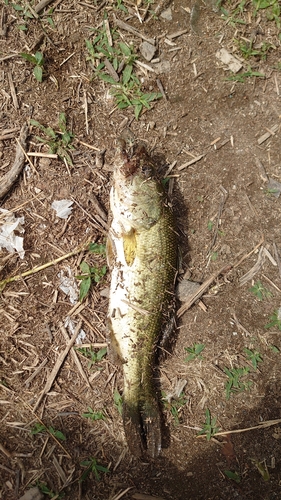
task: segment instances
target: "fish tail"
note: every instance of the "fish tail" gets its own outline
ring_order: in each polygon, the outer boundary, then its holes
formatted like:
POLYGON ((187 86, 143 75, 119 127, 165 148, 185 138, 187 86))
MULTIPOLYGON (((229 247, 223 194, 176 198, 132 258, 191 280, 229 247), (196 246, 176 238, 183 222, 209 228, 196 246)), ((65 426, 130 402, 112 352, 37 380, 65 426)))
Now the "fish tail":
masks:
POLYGON ((148 392, 147 388, 140 388, 138 395, 134 394, 134 398, 130 398, 128 394, 124 393, 123 412, 123 419, 126 439, 131 452, 136 456, 141 456, 146 452, 150 457, 155 458, 159 455, 161 448, 161 416, 159 406, 156 395, 156 391, 152 386, 148 392))

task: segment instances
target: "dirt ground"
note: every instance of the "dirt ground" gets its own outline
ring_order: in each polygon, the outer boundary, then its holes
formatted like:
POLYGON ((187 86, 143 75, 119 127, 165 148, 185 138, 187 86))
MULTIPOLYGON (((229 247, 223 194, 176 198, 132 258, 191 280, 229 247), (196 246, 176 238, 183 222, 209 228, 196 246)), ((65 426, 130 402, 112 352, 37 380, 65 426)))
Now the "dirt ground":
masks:
MULTIPOLYGON (((73 133, 71 161, 29 155, 19 176, 1 202, 1 207, 24 219, 24 257, 0 250, 1 280, 52 262, 49 267, 6 285, 1 294, 0 359, 1 365, 0 498, 7 500, 19 499, 31 486, 37 485, 46 498, 114 500, 262 499, 281 499, 281 390, 280 337, 281 250, 279 181, 281 176, 280 120, 281 116, 280 31, 276 22, 267 19, 267 8, 254 13, 253 2, 222 2, 225 10, 238 12, 232 17, 208 4, 177 1, 170 3, 171 19, 147 15, 140 24, 133 2, 79 2, 59 0, 46 7, 37 18, 24 18, 23 2, 1 1, 0 50, 0 180, 13 167, 21 129, 30 118, 58 132, 59 113, 66 113, 67 129, 73 133), (163 401, 164 447, 158 460, 136 460, 127 449, 115 394, 122 394, 122 372, 107 355, 92 363, 77 348, 68 352, 63 362, 61 357, 72 335, 66 320, 86 333, 79 348, 96 354, 106 346, 107 288, 111 279, 108 271, 98 284, 94 282, 85 301, 74 304, 60 288, 60 276, 79 275, 81 261, 100 269, 107 263, 104 254, 91 254, 82 246, 88 241, 105 244, 109 196, 116 137, 128 126, 138 139, 144 140, 164 175, 175 161, 170 174, 174 180, 172 200, 177 220, 182 258, 180 276, 201 284, 212 277, 202 296, 180 317, 171 350, 158 362, 162 394, 174 394, 170 403, 163 401), (115 16, 134 27, 144 36, 157 40, 157 63, 146 61, 138 51, 142 38, 118 27, 122 42, 133 43, 139 60, 155 70, 135 67, 145 92, 159 92, 159 79, 166 97, 158 100, 136 120, 133 108, 119 109, 109 92, 111 85, 94 76, 93 64, 89 61, 84 39, 93 39, 93 28, 100 28, 106 11, 111 31, 116 25, 115 16), (244 65, 238 74, 256 72, 265 76, 246 76, 242 82, 228 79, 233 73, 215 54, 223 47, 244 65), (44 55, 43 82, 38 82, 33 73, 34 66, 19 53, 44 55), (212 430, 234 432, 207 439, 197 433, 206 427, 206 409, 215 420, 212 430), (74 201, 68 219, 57 218, 52 202, 64 199, 74 201), (227 393, 228 374, 224 371, 240 369, 245 371, 236 388, 227 393), (246 59, 235 40, 248 44, 259 53, 246 59), (191 361, 186 361, 188 348, 203 344, 205 349, 191 361), (102 420, 81 416, 86 413, 104 412, 102 420), (85 462, 108 469, 90 473, 85 462), (51 372, 56 364, 60 368, 50 384, 51 372), (266 59, 260 52, 267 42, 266 59), (268 182, 269 177, 278 183, 274 186, 268 182), (265 328, 273 315, 272 326, 265 328)), ((48 147, 35 136, 46 137, 36 126, 30 126, 24 152, 48 153, 48 147)), ((139 4, 139 12, 142 17, 147 4, 139 4)))

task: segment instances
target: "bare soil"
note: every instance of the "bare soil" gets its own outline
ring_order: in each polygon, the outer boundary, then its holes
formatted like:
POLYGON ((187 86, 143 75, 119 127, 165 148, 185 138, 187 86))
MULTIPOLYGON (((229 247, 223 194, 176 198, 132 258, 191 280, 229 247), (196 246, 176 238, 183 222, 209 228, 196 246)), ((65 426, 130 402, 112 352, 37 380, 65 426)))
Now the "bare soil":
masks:
MULTIPOLYGON (((181 241, 181 275, 200 283, 224 268, 200 299, 180 318, 171 351, 159 362, 160 386, 165 394, 172 393, 179 381, 185 380, 184 403, 178 409, 178 420, 171 414, 177 401, 163 405, 164 447, 157 460, 137 460, 130 453, 125 442, 121 417, 114 402, 114 391, 122 392, 122 372, 107 356, 89 367, 89 360, 76 350, 81 369, 70 351, 46 395, 39 399, 55 364, 69 342, 70 332, 62 329, 68 316, 87 333, 82 343, 96 351, 106 345, 106 321, 107 299, 104 293, 110 282, 109 272, 98 284, 93 285, 86 300, 74 306, 60 288, 59 273, 78 275, 81 261, 100 267, 106 263, 104 255, 93 255, 84 250, 43 270, 5 286, 0 298, 1 426, 0 498, 7 500, 19 499, 30 486, 40 483, 48 486, 50 497, 72 499, 148 499, 176 500, 199 499, 256 499, 271 500, 281 498, 281 397, 280 330, 277 325, 265 328, 274 312, 280 307, 281 271, 278 256, 281 251, 280 216, 280 198, 270 189, 260 163, 269 177, 281 182, 280 118, 281 114, 280 37, 276 24, 268 20, 264 10, 254 17, 250 1, 245 3, 243 17, 245 24, 226 23, 218 12, 208 4, 201 6, 195 30, 190 25, 191 2, 172 1, 172 21, 147 17, 142 25, 134 14, 121 12, 108 0, 102 4, 62 0, 48 6, 39 18, 27 20, 28 31, 18 29, 25 21, 10 3, 2 2, 0 65, 0 137, 12 129, 11 137, 0 141, 1 177, 12 168, 21 127, 30 117, 58 131, 58 113, 66 113, 68 129, 74 134, 72 155, 73 166, 58 159, 31 157, 32 166, 26 161, 25 168, 1 203, 1 207, 24 217, 24 258, 1 249, 1 279, 20 274, 72 252, 88 241, 105 243, 106 226, 98 207, 107 214, 116 136, 128 125, 137 138, 144 141, 163 173, 176 160, 172 198, 181 241), (160 78, 167 97, 156 102, 135 121, 133 109, 117 109, 109 92, 110 86, 93 77, 93 70, 88 62, 85 41, 102 21, 106 9, 111 29, 116 15, 150 38, 158 37, 158 58, 170 64, 167 72, 139 71, 147 91, 159 91, 155 79, 160 78), (266 77, 250 77, 241 82, 226 80, 231 74, 215 55, 222 46, 241 58, 244 72, 250 67, 266 77), (265 60, 259 56, 243 59, 233 39, 252 37, 256 44, 267 42, 273 45, 265 60), (249 368, 243 380, 251 385, 226 397, 227 376, 224 369, 249 368), (197 436, 206 419, 206 408, 216 420, 216 427, 223 431, 249 429, 208 440, 197 436), (22 52, 35 54, 36 50, 43 53, 45 61, 43 83, 34 78, 32 65, 18 55, 22 52), (110 472, 100 472, 100 481, 92 473, 81 483, 82 462, 92 457, 110 472), (66 220, 58 218, 51 206, 53 200, 73 200, 72 213, 66 220), (203 356, 185 363, 185 348, 204 343, 203 356), (30 433, 38 423, 63 432, 65 441, 56 440, 49 432, 30 433), (259 280, 269 293, 261 301, 250 289, 259 280), (104 412, 105 419, 93 421, 82 416, 90 408, 104 412), (260 353, 261 359, 256 370, 246 355, 244 348, 260 353), (257 263, 259 254, 265 256, 257 270, 242 284, 240 279, 257 263), (53 6, 53 27, 47 21, 48 8, 53 6), (177 168, 201 155, 201 159, 181 170, 177 168), (275 425, 258 429, 258 425, 277 419, 275 425), (167 36, 182 30, 186 32, 171 40, 167 36), (232 471, 234 479, 228 478, 224 471, 232 471), (267 132, 267 140, 258 141, 267 132)), ((35 136, 43 134, 31 126, 25 152, 48 152, 35 136)), ((119 28, 124 41, 139 47, 141 39, 119 28)))

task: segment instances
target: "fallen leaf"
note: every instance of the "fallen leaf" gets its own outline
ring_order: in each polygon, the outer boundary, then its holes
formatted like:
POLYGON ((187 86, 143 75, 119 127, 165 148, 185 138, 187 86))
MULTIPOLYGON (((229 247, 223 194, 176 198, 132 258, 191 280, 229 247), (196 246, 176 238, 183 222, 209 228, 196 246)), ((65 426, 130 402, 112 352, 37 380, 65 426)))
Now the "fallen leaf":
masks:
POLYGON ((222 453, 226 459, 229 466, 236 458, 236 457, 233 444, 231 440, 231 434, 228 434, 224 436, 225 440, 224 439, 223 445, 221 449, 222 453))

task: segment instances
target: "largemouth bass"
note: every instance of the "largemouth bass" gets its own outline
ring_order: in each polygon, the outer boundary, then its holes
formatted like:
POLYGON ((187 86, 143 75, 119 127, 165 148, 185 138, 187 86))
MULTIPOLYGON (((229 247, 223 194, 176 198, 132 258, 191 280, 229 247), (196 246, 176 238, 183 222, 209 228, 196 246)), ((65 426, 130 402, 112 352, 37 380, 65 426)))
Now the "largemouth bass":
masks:
POLYGON ((156 177, 155 168, 143 145, 137 146, 130 152, 126 151, 126 142, 120 139, 115 161, 113 181, 110 197, 112 219, 107 242, 107 255, 112 274, 111 281, 108 318, 111 344, 123 366, 124 383, 123 400, 123 418, 125 434, 128 445, 133 454, 139 456, 146 452, 152 457, 156 457, 161 449, 161 418, 158 399, 154 381, 155 355, 159 336, 170 320, 177 263, 177 240, 172 212, 167 200, 166 193, 161 183, 156 177))

